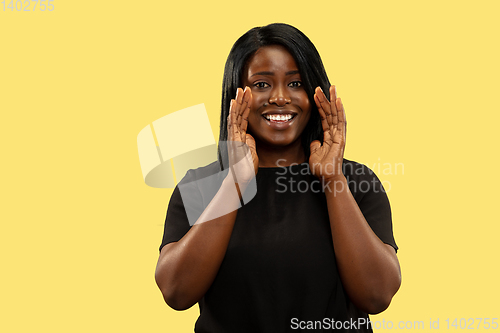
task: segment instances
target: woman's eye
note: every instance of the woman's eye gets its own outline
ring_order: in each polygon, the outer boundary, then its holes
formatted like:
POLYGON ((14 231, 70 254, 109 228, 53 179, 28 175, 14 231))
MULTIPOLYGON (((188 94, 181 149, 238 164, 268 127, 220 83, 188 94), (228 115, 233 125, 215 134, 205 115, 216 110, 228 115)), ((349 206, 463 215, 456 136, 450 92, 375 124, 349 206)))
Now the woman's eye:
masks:
POLYGON ((258 82, 254 84, 255 87, 260 88, 265 88, 269 86, 266 82, 258 82))
POLYGON ((302 86, 302 82, 300 81, 293 81, 295 82, 291 82, 289 85, 289 86, 294 87, 300 87, 302 86))

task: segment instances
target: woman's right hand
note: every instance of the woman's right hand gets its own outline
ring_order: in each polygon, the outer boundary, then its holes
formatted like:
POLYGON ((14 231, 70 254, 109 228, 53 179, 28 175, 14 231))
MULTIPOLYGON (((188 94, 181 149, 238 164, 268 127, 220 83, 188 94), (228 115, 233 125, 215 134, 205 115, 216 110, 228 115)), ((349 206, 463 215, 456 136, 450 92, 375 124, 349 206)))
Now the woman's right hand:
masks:
POLYGON ((236 97, 231 102, 227 123, 228 129, 228 139, 227 146, 228 150, 229 164, 236 178, 236 182, 240 184, 246 184, 254 178, 258 170, 259 161, 257 153, 255 140, 251 135, 247 133, 248 120, 252 99, 251 89, 245 86, 245 90, 238 87, 236 97))
POLYGON ((239 87, 235 100, 232 100, 228 122, 228 150, 229 160, 232 176, 226 177, 218 191, 200 216, 199 221, 208 223, 195 223, 179 241, 167 244, 162 248, 155 273, 155 278, 166 302, 174 309, 181 310, 189 308, 201 299, 213 283, 222 262, 225 256, 235 222, 238 208, 241 202, 241 192, 247 190, 258 169, 258 160, 254 138, 246 132, 252 97, 248 86, 244 91, 239 87), (236 181, 240 197, 234 195, 236 181))

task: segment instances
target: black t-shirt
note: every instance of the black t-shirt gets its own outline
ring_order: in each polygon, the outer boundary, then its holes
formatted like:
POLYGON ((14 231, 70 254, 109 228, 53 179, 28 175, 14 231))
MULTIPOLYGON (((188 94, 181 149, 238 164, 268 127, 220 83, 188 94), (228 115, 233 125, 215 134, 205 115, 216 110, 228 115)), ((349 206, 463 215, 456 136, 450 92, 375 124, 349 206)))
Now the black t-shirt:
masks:
MULTIPOLYGON (((348 298, 338 274, 325 196, 321 182, 311 174, 308 163, 286 167, 259 168, 256 178, 257 193, 251 201, 239 209, 227 251, 214 282, 199 303, 200 315, 195 326, 195 332, 203 333, 248 332, 271 333, 304 331, 313 332, 347 331, 352 332, 370 332, 367 314, 356 308, 348 298), (339 329, 339 321, 350 330, 339 329)), ((381 240, 398 250, 393 236, 390 205, 382 185, 374 173, 364 165, 344 159, 343 168, 350 190, 369 225, 381 240)), ((161 249, 166 244, 180 240, 190 227, 179 189, 177 186, 170 199, 161 249)), ((188 171, 181 183, 189 183, 220 172, 219 163, 215 162, 205 167, 188 171)), ((199 201, 200 213, 216 193, 207 194, 200 190, 200 195, 190 198, 199 201)))

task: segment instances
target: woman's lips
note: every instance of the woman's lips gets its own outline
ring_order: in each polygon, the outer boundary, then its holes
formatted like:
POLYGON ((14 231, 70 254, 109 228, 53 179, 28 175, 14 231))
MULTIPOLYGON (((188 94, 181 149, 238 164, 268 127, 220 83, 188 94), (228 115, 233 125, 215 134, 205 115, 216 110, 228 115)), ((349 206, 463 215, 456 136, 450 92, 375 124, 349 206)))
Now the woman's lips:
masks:
POLYGON ((283 130, 287 128, 293 123, 296 116, 296 114, 294 113, 267 113, 262 115, 267 125, 268 125, 272 128, 278 130, 283 130))

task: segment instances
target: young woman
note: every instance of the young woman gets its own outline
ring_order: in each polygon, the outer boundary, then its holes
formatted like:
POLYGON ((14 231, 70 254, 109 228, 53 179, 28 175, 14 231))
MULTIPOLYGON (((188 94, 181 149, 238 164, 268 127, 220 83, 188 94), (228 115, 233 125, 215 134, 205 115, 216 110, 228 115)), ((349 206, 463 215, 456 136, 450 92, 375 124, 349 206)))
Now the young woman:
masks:
POLYGON ((391 213, 388 199, 378 178, 364 165, 343 159, 346 129, 345 112, 341 101, 328 79, 319 54, 308 38, 294 27, 284 24, 272 24, 247 31, 234 45, 226 63, 223 86, 219 150, 219 161, 200 169, 190 170, 172 194, 165 223, 165 230, 155 277, 166 302, 174 309, 184 310, 199 302, 200 314, 195 326, 195 332, 284 332, 297 330, 371 332, 367 314, 380 312, 386 309, 400 285, 401 276, 392 229, 391 213), (205 191, 203 187, 213 175, 220 180, 216 190, 205 191), (190 195, 182 195, 180 188, 186 184, 196 184, 190 195), (257 186, 255 195, 249 202, 246 196, 253 180, 257 186), (192 211, 197 211, 195 224, 189 222, 192 211))

